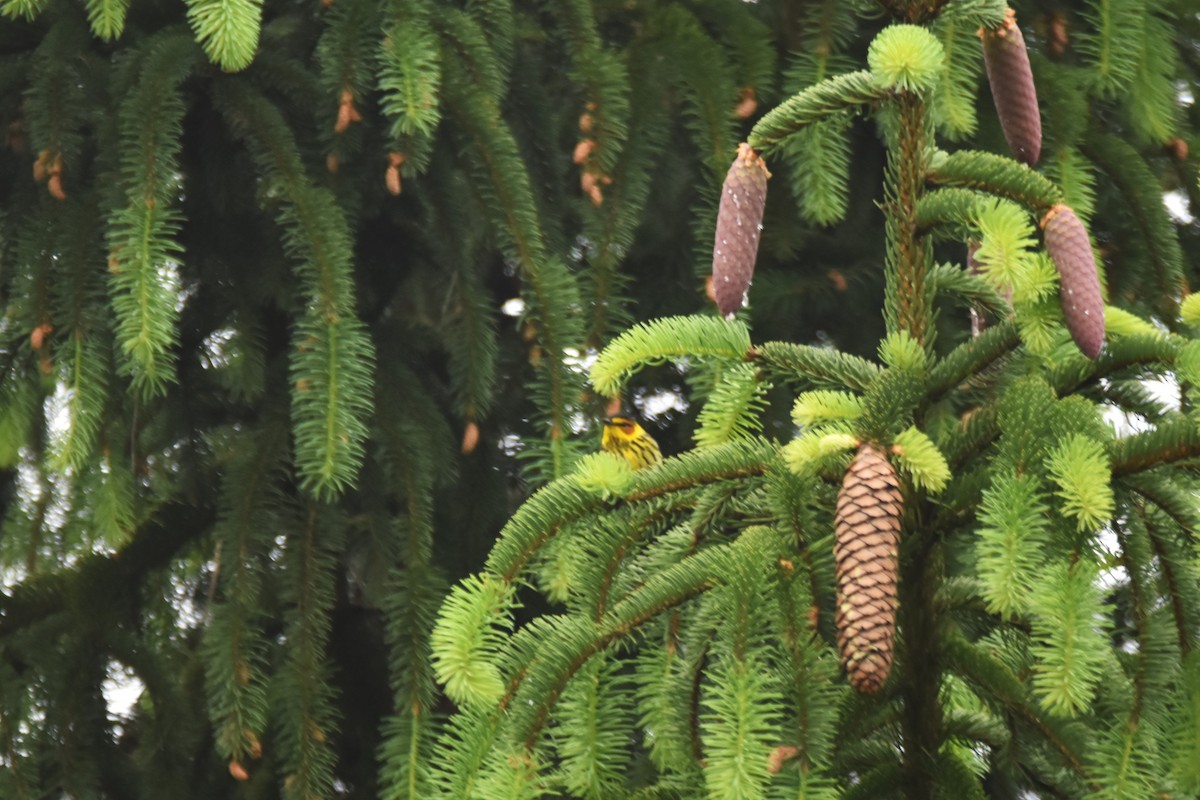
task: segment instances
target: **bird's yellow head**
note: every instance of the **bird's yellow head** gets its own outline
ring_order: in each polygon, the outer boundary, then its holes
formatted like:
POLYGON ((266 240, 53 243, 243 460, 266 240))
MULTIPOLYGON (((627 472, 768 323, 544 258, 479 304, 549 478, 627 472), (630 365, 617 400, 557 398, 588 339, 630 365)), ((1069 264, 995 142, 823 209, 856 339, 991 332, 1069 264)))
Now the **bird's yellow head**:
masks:
POLYGON ((603 450, 623 456, 635 470, 656 464, 663 459, 656 441, 632 418, 624 416, 613 416, 604 420, 604 427, 601 445, 603 450))

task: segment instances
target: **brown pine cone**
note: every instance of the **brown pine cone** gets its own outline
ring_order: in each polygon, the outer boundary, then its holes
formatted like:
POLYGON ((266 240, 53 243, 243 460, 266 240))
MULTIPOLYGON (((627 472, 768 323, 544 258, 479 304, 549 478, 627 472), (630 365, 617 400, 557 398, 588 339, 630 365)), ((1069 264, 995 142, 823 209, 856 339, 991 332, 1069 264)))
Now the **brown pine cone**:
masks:
POLYGON ((903 502, 895 470, 882 452, 870 443, 860 447, 844 478, 837 502, 834 554, 836 565, 837 595, 836 624, 841 661, 854 688, 861 693, 874 693, 885 683, 892 663, 897 599, 898 544, 903 502))
POLYGON ((1105 333, 1104 305, 1094 256, 1086 229, 1072 209, 1064 204, 1056 204, 1041 221, 1046 249, 1059 272, 1060 280, 1060 301, 1065 321, 1073 339, 1082 353, 1089 358, 1095 359, 1103 346, 1105 333))
POLYGON ((1015 159, 1030 166, 1037 164, 1040 154, 1042 133, 1039 107, 1028 55, 1020 28, 1016 25, 1014 12, 1008 8, 1006 21, 995 30, 980 29, 985 65, 995 105, 1004 135, 1015 159))
POLYGON ((747 143, 739 144, 738 155, 728 172, 722 187, 715 236, 712 271, 714 292, 718 309, 723 316, 730 318, 744 305, 752 277, 761 231, 769 173, 765 164, 747 143))

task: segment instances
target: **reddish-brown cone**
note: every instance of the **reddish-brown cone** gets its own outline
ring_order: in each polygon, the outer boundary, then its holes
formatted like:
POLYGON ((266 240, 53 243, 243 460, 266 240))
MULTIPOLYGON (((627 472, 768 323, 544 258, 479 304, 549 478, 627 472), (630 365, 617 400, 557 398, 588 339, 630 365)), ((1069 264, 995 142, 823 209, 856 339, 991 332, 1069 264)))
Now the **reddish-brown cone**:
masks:
POLYGON ((1104 307, 1094 256, 1086 229, 1072 209, 1064 204, 1056 204, 1041 221, 1046 249, 1060 274, 1060 301, 1066 325, 1080 351, 1089 358, 1096 359, 1104 342, 1105 332, 1104 307))
POLYGON ((1035 165, 1039 159, 1042 139, 1040 113, 1028 55, 1020 28, 1016 25, 1014 12, 1009 9, 1004 23, 994 30, 980 29, 985 65, 995 105, 1004 135, 1015 158, 1028 165, 1035 165))
POLYGON ((765 164, 748 144, 739 145, 738 155, 728 172, 723 185, 719 207, 714 246, 712 273, 715 298, 720 313, 728 318, 744 305, 752 277, 761 231, 769 173, 765 164))
POLYGON ((891 668, 897 604, 897 573, 900 520, 903 502, 895 470, 882 452, 871 444, 863 444, 845 476, 837 502, 834 554, 836 565, 837 596, 836 625, 842 664, 852 685, 861 693, 874 693, 884 684, 891 668))

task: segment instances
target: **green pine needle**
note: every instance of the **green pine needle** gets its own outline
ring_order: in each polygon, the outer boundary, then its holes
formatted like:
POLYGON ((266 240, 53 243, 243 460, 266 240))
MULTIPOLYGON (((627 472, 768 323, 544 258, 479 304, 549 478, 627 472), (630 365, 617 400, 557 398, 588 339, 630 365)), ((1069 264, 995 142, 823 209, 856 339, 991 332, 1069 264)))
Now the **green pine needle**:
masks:
POLYGON ((664 318, 636 325, 623 333, 602 351, 590 371, 590 378, 597 391, 608 397, 616 396, 625 380, 643 366, 664 362, 677 356, 712 357, 741 360, 747 355, 750 347, 749 331, 742 322, 735 320, 728 321, 709 316, 681 316, 664 318))
POLYGON ((935 494, 943 491, 951 476, 950 470, 945 458, 937 447, 927 435, 915 427, 910 427, 895 438, 893 450, 898 456, 900 467, 908 473, 917 487, 926 489, 935 494))
POLYGON ((979 518, 980 525, 975 543, 976 571, 989 611, 1008 617, 1025 612, 1033 590, 1039 582, 1039 573, 1045 564, 1046 509, 1042 502, 1036 479, 1030 474, 1009 473, 996 478, 992 486, 984 491, 979 518))
POLYGON ((855 420, 861 415, 863 410, 861 398, 851 393, 828 390, 816 390, 801 394, 795 401, 792 411, 792 420, 798 427, 805 428, 826 422, 855 420))
POLYGON ((942 45, 926 28, 917 25, 897 24, 883 29, 869 45, 868 60, 874 78, 884 87, 920 93, 928 92, 935 88, 941 75, 945 57, 942 45))
POLYGON ((1109 458, 1100 443, 1082 434, 1074 434, 1050 454, 1047 465, 1053 478, 1060 488, 1056 493, 1064 502, 1061 510, 1067 516, 1076 518, 1079 531, 1097 530, 1111 518, 1114 511, 1114 498, 1110 482, 1111 468, 1109 458))
POLYGON ((1183 300, 1180 306, 1180 317, 1184 323, 1190 326, 1196 327, 1200 326, 1200 292, 1195 292, 1187 295, 1183 300))
POLYGON ((988 204, 979 204, 975 224, 982 236, 980 246, 975 254, 975 260, 980 266, 985 276, 997 287, 1016 289, 1021 284, 1036 243, 1033 234, 1033 226, 1027 212, 1014 203, 998 200, 988 204))
POLYGON ((605 452, 587 455, 577 463, 573 477, 581 488, 605 498, 622 495, 627 491, 633 480, 633 471, 626 459, 620 456, 605 452))
POLYGON ((186 0, 188 20, 198 41, 211 61, 227 72, 239 71, 250 65, 258 46, 262 9, 262 0, 186 0))
POLYGON ((503 631, 511 627, 511 616, 514 600, 514 589, 510 584, 486 575, 470 576, 455 587, 443 603, 430 639, 433 665, 438 681, 444 685, 447 696, 459 704, 474 707, 485 707, 498 701, 505 691, 506 686, 495 660, 505 638, 503 631))
POLYGON ((739 364, 725 371, 698 416, 698 427, 693 436, 699 447, 710 447, 726 443, 734 439, 757 435, 761 429, 760 414, 765 404, 764 396, 771 387, 769 382, 762 380, 759 369, 753 364, 739 364))
POLYGON ((927 355, 920 343, 916 340, 904 329, 890 334, 880 343, 878 350, 881 361, 886 365, 895 369, 909 371, 920 371, 927 365, 927 355))
POLYGON ((785 461, 790 469, 797 474, 803 475, 834 468, 844 461, 848 462, 847 454, 861 443, 858 438, 846 431, 830 430, 826 428, 804 433, 784 446, 781 451, 785 461))
POLYGON ((1140 336, 1157 337, 1162 335, 1161 331, 1149 322, 1123 309, 1106 304, 1104 311, 1106 335, 1115 337, 1124 336, 1140 336))
POLYGON ((1086 710, 1102 673, 1105 660, 1110 657, 1104 626, 1105 610, 1100 601, 1096 567, 1084 558, 1072 564, 1054 563, 1044 567, 1031 598, 1034 642, 1031 649, 1035 662, 1033 681, 1034 691, 1045 708, 1055 714, 1073 716, 1086 710))

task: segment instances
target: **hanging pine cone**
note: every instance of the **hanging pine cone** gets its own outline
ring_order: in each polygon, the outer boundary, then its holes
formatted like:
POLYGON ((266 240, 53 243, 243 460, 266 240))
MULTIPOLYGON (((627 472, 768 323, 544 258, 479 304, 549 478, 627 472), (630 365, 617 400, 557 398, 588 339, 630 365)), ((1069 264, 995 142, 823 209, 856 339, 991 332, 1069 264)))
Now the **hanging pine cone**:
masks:
POLYGON ((1031 166, 1036 164, 1040 156, 1041 140, 1041 123, 1038 102, 1028 55, 1022 34, 1015 21, 1015 13, 1009 8, 1005 21, 995 30, 980 29, 985 65, 995 105, 1004 135, 1015 159, 1031 166))
POLYGON ((739 145, 737 157, 727 173, 722 189, 715 235, 712 272, 714 292, 718 309, 723 316, 730 317, 743 306, 752 277, 761 231, 769 173, 764 163, 747 143, 739 145))
POLYGON ((858 692, 873 693, 885 683, 892 663, 897 597, 898 542, 903 501, 895 470, 882 452, 871 444, 863 444, 845 476, 837 502, 834 555, 836 564, 837 596, 836 624, 841 661, 851 683, 858 692))
POLYGON ((1065 321, 1073 339, 1082 353, 1092 359, 1096 358, 1104 342, 1105 332, 1104 305, 1094 256, 1086 229, 1072 209, 1064 204, 1057 204, 1046 214, 1041 223, 1046 248, 1060 275, 1060 301, 1065 321))

